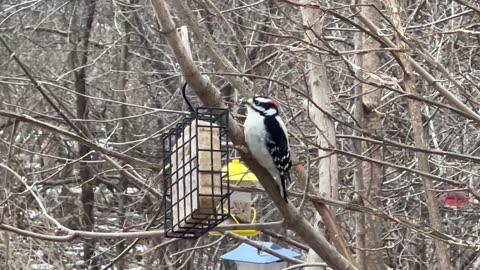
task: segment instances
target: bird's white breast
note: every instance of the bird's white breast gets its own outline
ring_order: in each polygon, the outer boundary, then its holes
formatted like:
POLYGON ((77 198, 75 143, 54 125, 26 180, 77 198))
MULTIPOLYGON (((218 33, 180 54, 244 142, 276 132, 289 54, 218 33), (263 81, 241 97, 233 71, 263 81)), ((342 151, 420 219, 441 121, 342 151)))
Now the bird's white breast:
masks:
POLYGON ((244 124, 244 128, 245 140, 250 151, 254 158, 265 168, 269 171, 272 176, 278 179, 278 173, 268 150, 266 146, 266 140, 267 136, 264 121, 264 117, 255 111, 248 107, 248 112, 246 120, 244 124))

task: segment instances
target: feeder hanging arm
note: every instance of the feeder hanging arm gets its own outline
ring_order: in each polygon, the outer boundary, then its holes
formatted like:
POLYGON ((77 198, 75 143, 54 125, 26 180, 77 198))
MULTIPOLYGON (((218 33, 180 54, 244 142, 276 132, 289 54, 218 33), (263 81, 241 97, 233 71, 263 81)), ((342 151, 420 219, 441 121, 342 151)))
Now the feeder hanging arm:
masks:
POLYGON ((185 101, 191 112, 196 112, 196 111, 189 100, 188 99, 186 95, 186 89, 188 85, 188 84, 189 83, 185 82, 182 88, 182 94, 185 101))

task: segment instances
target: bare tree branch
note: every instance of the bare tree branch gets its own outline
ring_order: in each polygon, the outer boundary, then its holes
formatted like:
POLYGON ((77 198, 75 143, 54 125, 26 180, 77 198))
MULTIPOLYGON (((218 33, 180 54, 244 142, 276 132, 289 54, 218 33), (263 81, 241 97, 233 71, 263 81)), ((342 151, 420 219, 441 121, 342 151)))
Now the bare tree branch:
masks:
MULTIPOLYGON (((302 237, 304 241, 310 245, 312 249, 334 269, 356 269, 356 267, 350 263, 331 246, 323 236, 315 232, 315 230, 291 204, 286 204, 281 197, 277 186, 272 178, 264 168, 247 153, 242 153, 242 159, 257 176, 279 209, 283 216, 288 227, 302 237)), ((160 0, 152 0, 153 5, 163 32, 173 51, 189 85, 192 87, 203 103, 215 105, 219 107, 225 107, 221 98, 217 90, 202 77, 192 61, 185 52, 184 48, 180 41, 167 6, 165 2, 160 0)), ((244 145, 243 135, 235 121, 230 121, 232 127, 229 131, 229 135, 233 143, 237 145, 244 145)))

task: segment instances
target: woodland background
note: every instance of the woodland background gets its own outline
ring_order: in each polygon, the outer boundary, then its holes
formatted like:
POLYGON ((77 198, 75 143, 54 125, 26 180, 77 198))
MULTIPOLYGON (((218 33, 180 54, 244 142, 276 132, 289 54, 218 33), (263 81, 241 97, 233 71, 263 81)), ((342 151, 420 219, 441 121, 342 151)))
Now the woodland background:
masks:
MULTIPOLYGON (((237 122, 243 123, 245 111, 240 104, 241 99, 256 94, 270 95, 279 101, 290 132, 291 149, 298 158, 292 171, 292 201, 312 227, 305 223, 295 226, 291 221, 296 210, 283 204, 269 188, 269 195, 257 189, 254 202, 259 217, 257 227, 265 231, 253 240, 271 240, 304 254, 300 261, 321 263, 315 251, 335 270, 343 253, 360 269, 476 269, 480 267, 478 212, 479 185, 480 61, 480 1, 476 0, 353 0, 323 1, 279 0, 126 0, 122 1, 70 0, 5 0, 0 2, 0 157, 0 240, 0 265, 7 269, 220 269, 220 256, 245 240, 227 234, 221 237, 204 236, 196 240, 171 240, 163 237, 161 168, 162 164, 161 133, 172 127, 187 110, 179 89, 185 79, 192 85, 189 95, 199 104, 227 104, 237 122), (346 243, 335 243, 338 252, 329 253, 310 242, 332 233, 332 223, 337 225, 346 243), (173 50, 181 25, 185 45, 189 45, 193 62, 181 62, 177 57, 186 51, 173 50), (444 201, 452 196, 466 203, 459 207, 448 207, 444 201), (167 11, 172 15, 173 28, 168 28, 169 16, 155 16, 167 11), (303 196, 306 184, 313 184, 310 196, 303 196), (295 242, 285 242, 279 235, 295 242)), ((233 145, 241 145, 241 130, 235 122, 233 145)), ((271 178, 261 176, 263 186, 267 187, 271 178)), ((304 269, 325 269, 319 266, 304 269)))

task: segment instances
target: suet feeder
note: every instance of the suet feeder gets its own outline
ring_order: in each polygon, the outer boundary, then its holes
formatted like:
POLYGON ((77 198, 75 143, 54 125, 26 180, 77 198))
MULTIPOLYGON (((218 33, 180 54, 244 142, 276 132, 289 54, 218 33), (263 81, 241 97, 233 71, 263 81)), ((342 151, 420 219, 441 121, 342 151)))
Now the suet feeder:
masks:
MULTIPOLYGON (((243 223, 252 224, 256 223, 256 210, 252 206, 252 195, 250 192, 238 191, 234 191, 230 197, 230 207, 229 211, 230 217, 223 224, 239 224, 243 223)), ((233 159, 229 164, 223 167, 223 171, 228 171, 228 181, 230 182, 230 186, 249 187, 256 186, 258 182, 257 177, 252 173, 249 170, 246 166, 237 159, 233 159)), ((244 236, 253 236, 259 233, 257 230, 232 230, 231 232, 244 236)), ((221 233, 211 230, 210 235, 221 235, 221 233)))
MULTIPOLYGON (((275 270, 287 268, 289 263, 281 259, 268 253, 262 251, 250 245, 244 243, 235 249, 221 256, 222 261, 223 260, 236 262, 237 270, 275 270)), ((258 243, 277 252, 278 253, 291 258, 299 257, 301 255, 296 252, 282 247, 270 242, 265 242, 255 241, 258 243)))
POLYGON ((210 230, 228 218, 229 214, 225 209, 229 209, 230 205, 229 198, 230 194, 228 178, 228 167, 222 168, 222 164, 228 164, 228 110, 217 108, 200 107, 194 110, 186 98, 185 99, 193 112, 182 120, 173 128, 162 136, 163 147, 165 210, 165 236, 180 238, 197 238, 210 230))

